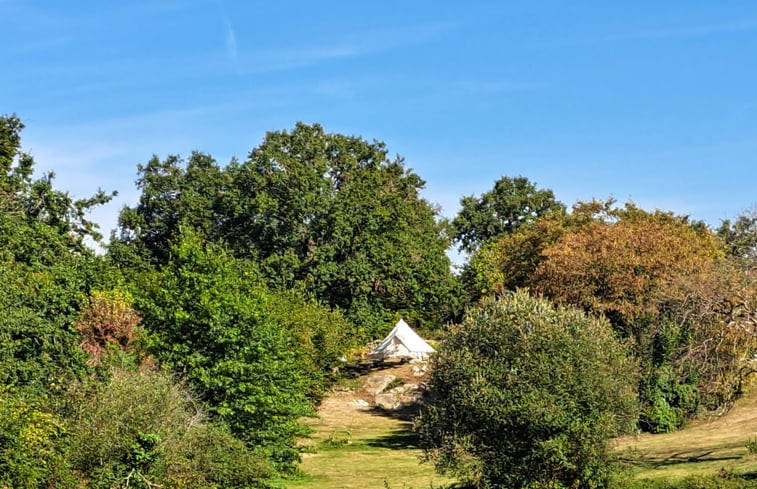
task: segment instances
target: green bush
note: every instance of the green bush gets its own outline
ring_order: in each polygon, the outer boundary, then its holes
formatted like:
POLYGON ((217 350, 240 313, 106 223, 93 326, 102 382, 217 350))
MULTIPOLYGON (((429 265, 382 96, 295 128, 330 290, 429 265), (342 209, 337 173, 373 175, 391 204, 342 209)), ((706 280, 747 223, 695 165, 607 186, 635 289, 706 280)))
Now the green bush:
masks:
POLYGON ((304 372, 304 379, 308 383, 307 392, 309 398, 315 402, 319 401, 327 390, 338 378, 338 368, 343 364, 340 360, 348 350, 358 345, 356 337, 351 334, 351 325, 338 310, 332 311, 316 303, 303 300, 300 294, 293 291, 277 291, 271 293, 268 303, 268 311, 273 321, 286 330, 292 339, 292 345, 297 351, 298 365, 304 372))
POLYGON ((418 425, 426 456, 442 471, 449 472, 478 487, 554 487, 593 488, 606 486, 612 473, 608 439, 634 427, 637 416, 635 364, 629 359, 625 346, 616 339, 608 321, 589 317, 580 311, 554 306, 523 291, 509 294, 498 300, 484 300, 468 313, 462 324, 448 331, 434 359, 430 385, 432 400, 422 412, 418 425))
POLYGON ((312 415, 314 410, 306 395, 311 387, 307 368, 303 366, 301 352, 293 336, 276 319, 276 315, 271 312, 272 292, 258 283, 258 276, 253 263, 231 257, 219 246, 204 243, 196 234, 187 231, 173 248, 170 261, 161 271, 147 276, 136 293, 138 310, 142 313, 143 325, 154 337, 152 351, 164 366, 184 377, 206 406, 210 415, 228 425, 234 434, 256 449, 264 450, 282 471, 293 471, 300 455, 294 444, 309 431, 300 422, 301 416, 312 415))
POLYGON ((682 427, 688 416, 694 413, 699 405, 699 397, 696 387, 696 382, 688 382, 680 373, 666 365, 644 375, 645 379, 641 382, 639 396, 642 404, 639 423, 641 428, 652 433, 661 433, 670 432, 682 427))
POLYGON ((115 370, 108 382, 90 385, 80 384, 74 388, 62 408, 68 415, 67 457, 73 470, 88 482, 87 487, 104 489, 125 486, 139 488, 157 484, 168 487, 198 488, 217 487, 263 487, 263 479, 273 474, 263 456, 254 454, 240 441, 233 438, 227 430, 206 423, 198 406, 181 386, 173 382, 167 373, 151 371, 131 371, 115 370))
POLYGON ((65 423, 48 409, 43 399, 31 397, 27 394, 19 392, 0 391, 0 486, 18 489, 28 489, 42 487, 51 487, 62 488, 75 486, 64 454, 63 443, 66 433, 65 423))

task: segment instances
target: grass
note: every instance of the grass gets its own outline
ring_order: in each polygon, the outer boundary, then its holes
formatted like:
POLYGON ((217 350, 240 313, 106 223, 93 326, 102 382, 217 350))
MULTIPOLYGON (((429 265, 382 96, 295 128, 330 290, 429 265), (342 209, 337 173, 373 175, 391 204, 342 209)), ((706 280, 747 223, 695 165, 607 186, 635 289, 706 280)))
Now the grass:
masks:
MULTIPOLYGON (((337 489, 341 488, 378 489, 422 489, 452 487, 453 481, 439 476, 430 464, 420 464, 421 452, 408 420, 352 403, 360 397, 353 392, 339 391, 326 399, 321 406, 319 418, 309 422, 315 431, 308 453, 304 453, 301 469, 305 475, 295 480, 280 481, 286 489, 337 489)), ((621 438, 614 441, 615 448, 630 471, 630 475, 637 479, 663 479, 676 480, 691 476, 707 476, 728 473, 757 479, 757 386, 754 386, 727 414, 695 422, 685 429, 673 433, 656 435, 646 434, 621 438)), ((350 386, 358 389, 358 381, 350 386)))
POLYGON ((280 481, 285 488, 322 489, 356 488, 363 489, 428 489, 450 484, 451 480, 436 474, 432 465, 420 463, 421 450, 417 447, 417 439, 411 428, 411 422, 405 418, 367 407, 357 405, 352 401, 361 398, 352 392, 337 392, 323 401, 318 417, 309 423, 315 430, 308 453, 303 454, 301 469, 305 475, 294 480, 280 481))
POLYGON ((752 388, 727 414, 696 422, 684 429, 673 433, 655 435, 645 434, 634 437, 626 437, 616 440, 616 448, 637 479, 678 479, 693 475, 714 475, 722 473, 729 473, 757 477, 757 457, 749 448, 757 433, 757 388, 752 388))

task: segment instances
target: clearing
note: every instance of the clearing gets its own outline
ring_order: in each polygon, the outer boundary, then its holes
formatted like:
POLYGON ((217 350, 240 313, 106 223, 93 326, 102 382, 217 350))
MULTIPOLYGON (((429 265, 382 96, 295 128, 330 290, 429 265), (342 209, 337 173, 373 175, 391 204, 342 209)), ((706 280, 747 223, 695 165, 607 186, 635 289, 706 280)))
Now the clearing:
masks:
MULTIPOLYGON (((374 369, 350 381, 349 385, 333 391, 322 403, 318 418, 308 421, 315 431, 309 445, 313 452, 303 454, 301 469, 305 475, 295 480, 281 481, 287 489, 353 489, 421 489, 454 487, 453 481, 436 474, 431 464, 420 464, 421 455, 408 413, 381 410, 371 406, 374 397, 366 392, 364 385, 368 377, 391 374, 408 384, 426 380, 413 374, 411 365, 401 365, 378 371, 374 369)), ((732 473, 757 479, 757 453, 750 453, 746 445, 752 442, 757 451, 757 386, 753 386, 728 413, 694 422, 685 429, 668 434, 627 436, 614 440, 614 446, 621 454, 621 459, 630 467, 635 478, 663 479, 677 479, 692 475, 710 475, 732 473)), ((401 382, 395 380, 389 388, 401 382)))
MULTIPOLYGON (((363 385, 367 377, 363 375, 351 381, 351 386, 335 390, 323 402, 319 410, 319 418, 308 421, 315 431, 311 443, 314 453, 304 453, 300 468, 306 475, 301 478, 284 482, 287 488, 324 489, 354 488, 365 489, 427 489, 448 484, 452 481, 436 474, 432 465, 420 462, 421 455, 408 413, 381 410, 368 405, 373 400, 373 396, 365 392, 363 385)), ((425 376, 413 375, 411 364, 386 368, 380 371, 372 369, 367 375, 393 375, 406 383, 416 384, 423 381, 425 376)), ((390 387, 400 383, 396 380, 390 387)))

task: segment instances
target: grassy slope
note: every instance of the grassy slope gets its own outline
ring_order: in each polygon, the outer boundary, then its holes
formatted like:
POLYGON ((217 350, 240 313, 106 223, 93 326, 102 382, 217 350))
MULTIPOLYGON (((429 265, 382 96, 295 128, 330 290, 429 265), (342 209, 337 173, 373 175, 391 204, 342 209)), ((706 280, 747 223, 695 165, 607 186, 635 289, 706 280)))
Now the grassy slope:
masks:
MULTIPOLYGON (((296 480, 282 482, 287 488, 320 489, 357 488, 362 489, 409 488, 422 489, 447 485, 452 482, 434 473, 433 466, 419 463, 420 452, 408 421, 350 403, 361 397, 359 392, 337 392, 325 400, 319 412, 320 417, 310 423, 315 430, 313 441, 314 453, 305 453, 301 467, 306 476, 296 480)), ((757 455, 748 453, 746 442, 757 438, 757 385, 725 415, 696 422, 683 430, 668 434, 655 435, 645 434, 615 440, 615 446, 632 470, 635 478, 665 478, 676 479, 691 475, 714 475, 724 471, 757 476, 757 455)))
POLYGON ((747 442, 757 437, 757 388, 752 388, 727 414, 707 420, 698 421, 683 430, 667 434, 653 435, 648 434, 616 440, 616 448, 622 452, 622 458, 631 465, 637 478, 666 478, 675 479, 690 475, 716 474, 725 471, 741 474, 751 474, 757 476, 757 455, 750 455, 746 447, 747 442))
MULTIPOLYGON (((287 488, 326 489, 352 488, 367 489, 411 489, 427 489, 451 482, 436 474, 431 464, 420 464, 421 451, 417 447, 415 438, 409 421, 369 408, 358 406, 352 402, 358 399, 370 399, 353 392, 336 392, 323 402, 319 411, 319 418, 310 423, 315 430, 313 441, 314 453, 304 453, 301 469, 307 475, 297 480, 284 482, 287 488)), ((385 373, 398 373, 388 369, 385 373)))

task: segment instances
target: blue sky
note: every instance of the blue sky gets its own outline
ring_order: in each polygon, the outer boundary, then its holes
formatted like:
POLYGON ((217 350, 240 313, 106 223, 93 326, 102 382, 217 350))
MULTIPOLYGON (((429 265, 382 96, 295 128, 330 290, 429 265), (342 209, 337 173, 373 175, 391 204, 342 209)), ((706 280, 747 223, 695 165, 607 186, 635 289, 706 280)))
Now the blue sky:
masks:
POLYGON ((202 150, 225 164, 233 155, 242 158, 262 140, 265 131, 292 128, 296 121, 320 122, 327 130, 382 140, 428 183, 423 194, 453 217, 461 196, 486 191, 498 177, 524 175, 568 204, 594 197, 634 201, 645 208, 671 210, 716 224, 757 203, 757 1, 687 1, 377 2, 127 1, 123 2, 0 0, 5 41, 0 46, 0 113, 16 113, 25 121, 24 145, 35 157, 40 169, 57 171, 57 187, 85 197, 99 188, 120 191, 119 199, 92 215, 107 232, 114 227, 120 206, 136 202, 136 165, 151 157, 202 150))

